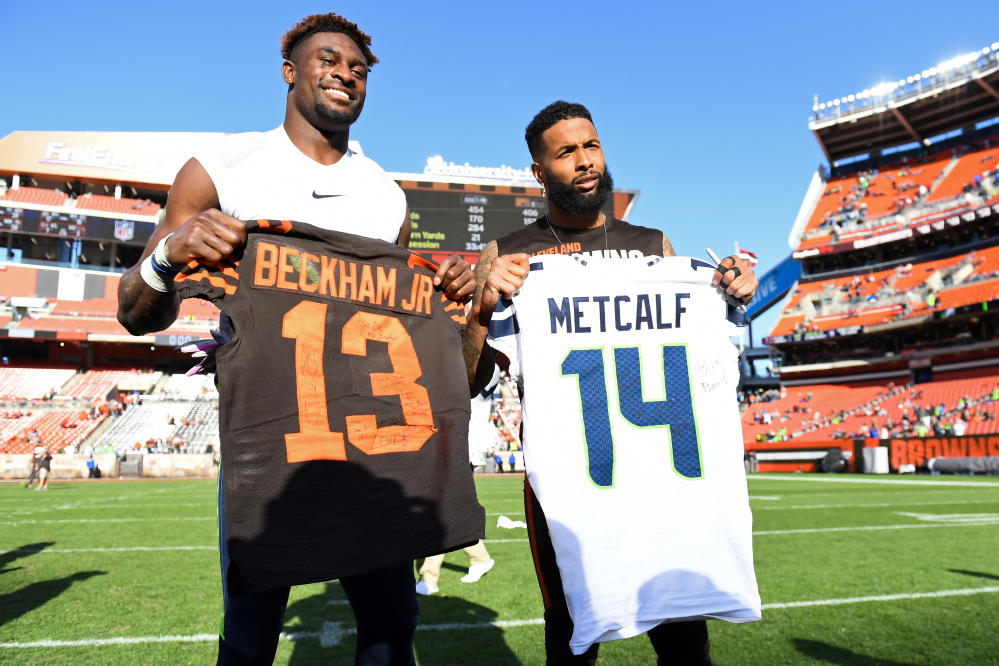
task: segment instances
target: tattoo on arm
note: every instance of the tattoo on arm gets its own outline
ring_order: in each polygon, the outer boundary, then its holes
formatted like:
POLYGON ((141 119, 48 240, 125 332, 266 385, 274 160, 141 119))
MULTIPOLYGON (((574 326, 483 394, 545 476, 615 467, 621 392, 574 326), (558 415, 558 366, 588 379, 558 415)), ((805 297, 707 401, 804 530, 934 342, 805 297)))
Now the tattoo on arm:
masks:
POLYGON ((498 255, 497 245, 494 241, 487 244, 481 252, 475 268, 476 289, 462 341, 463 353, 471 395, 482 389, 477 387, 481 380, 487 382, 492 373, 493 353, 485 344, 487 330, 478 322, 478 312, 484 286, 490 270, 492 260, 498 255), (489 375, 482 380, 479 376, 485 373, 487 367, 489 375))

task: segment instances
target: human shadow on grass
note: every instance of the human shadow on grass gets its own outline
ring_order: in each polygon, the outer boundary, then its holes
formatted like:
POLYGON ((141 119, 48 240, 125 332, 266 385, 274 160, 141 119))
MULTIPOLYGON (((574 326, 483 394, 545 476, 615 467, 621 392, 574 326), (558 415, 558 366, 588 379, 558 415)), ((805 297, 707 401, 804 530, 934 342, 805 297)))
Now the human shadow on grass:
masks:
POLYGON ((56 542, 37 542, 39 543, 27 544, 19 548, 15 548, 5 552, 0 553, 0 573, 4 573, 20 569, 22 567, 6 568, 8 564, 22 558, 39 553, 52 546, 56 542))
POLYGON ((947 570, 953 573, 956 573, 982 578, 993 580, 999 580, 999 575, 989 573, 974 571, 959 569, 949 569, 947 570))
POLYGON ((854 652, 848 649, 822 642, 806 639, 798 638, 793 641, 796 650, 804 655, 821 662, 854 666, 914 666, 914 662, 902 662, 873 657, 854 652))
POLYGON ((0 595, 0 627, 5 624, 42 606, 66 591, 76 582, 85 580, 98 575, 107 575, 107 571, 82 571, 64 577, 31 583, 20 589, 7 594, 0 595))
MULTIPOLYGON (((521 663, 505 641, 502 629, 491 624, 499 617, 496 610, 455 597, 420 597, 421 617, 414 639, 415 651, 420 663, 425 665, 474 663, 483 666, 487 664, 517 664, 521 663)), ((353 661, 356 637, 356 628, 352 612, 342 588, 334 581, 326 583, 322 592, 299 600, 289 605, 285 614, 285 636, 293 641, 293 649, 288 663, 292 666, 319 663, 349 663, 353 661)))

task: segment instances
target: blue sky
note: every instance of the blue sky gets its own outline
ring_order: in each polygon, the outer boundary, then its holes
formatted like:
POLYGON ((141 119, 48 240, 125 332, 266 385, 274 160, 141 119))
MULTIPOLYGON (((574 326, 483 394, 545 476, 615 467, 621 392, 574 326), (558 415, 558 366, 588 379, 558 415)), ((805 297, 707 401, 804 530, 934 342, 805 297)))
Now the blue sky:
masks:
MULTIPOLYGON (((280 78, 279 37, 305 14, 336 10, 373 36, 372 50, 381 60, 370 75, 365 111, 352 132, 367 153, 390 171, 421 172, 428 155, 485 166, 528 166, 529 161, 522 130, 539 108, 557 99, 582 102, 591 109, 618 187, 643 191, 630 221, 666 231, 678 253, 702 256, 706 245, 724 256, 736 240, 759 254, 761 273, 789 254, 786 239, 812 173, 824 158, 807 125, 814 94, 824 101, 915 73, 947 58, 991 44, 999 35, 987 11, 966 11, 935 2, 744 3, 598 2, 551 3, 389 2, 66 2, 4 3, 0 60, 4 65, 0 136, 15 130, 246 131, 275 128, 283 118, 285 88, 280 78)), ((773 325, 772 312, 753 328, 757 339, 773 325)))

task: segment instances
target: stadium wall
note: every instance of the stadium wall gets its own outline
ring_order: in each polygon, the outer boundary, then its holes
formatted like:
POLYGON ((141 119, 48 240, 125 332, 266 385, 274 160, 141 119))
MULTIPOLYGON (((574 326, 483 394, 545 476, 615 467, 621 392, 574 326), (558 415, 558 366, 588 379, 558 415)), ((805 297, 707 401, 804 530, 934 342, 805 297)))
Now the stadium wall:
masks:
MULTIPOLYGON (((902 465, 911 465, 918 469, 932 458, 972 458, 999 457, 999 434, 956 437, 941 437, 886 440, 889 451, 889 464, 892 472, 898 472, 902 465)), ((879 442, 879 440, 868 440, 868 442, 879 442)))
MULTIPOLYGON (((212 454, 143 454, 141 478, 215 478, 217 473, 212 454)), ((52 456, 50 478, 59 480, 88 478, 88 472, 86 464, 87 456, 80 454, 56 454, 52 456)), ((32 454, 0 454, 0 472, 3 480, 22 480, 29 477, 31 469, 32 454)), ((114 454, 95 454, 94 458, 102 474, 102 478, 118 478, 120 458, 114 454)))

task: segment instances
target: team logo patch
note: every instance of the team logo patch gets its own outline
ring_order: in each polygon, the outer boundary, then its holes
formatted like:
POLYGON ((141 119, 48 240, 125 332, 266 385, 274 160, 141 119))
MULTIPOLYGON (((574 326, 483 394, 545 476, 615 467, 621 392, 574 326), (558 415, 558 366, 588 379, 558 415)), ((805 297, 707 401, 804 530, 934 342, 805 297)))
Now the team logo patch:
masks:
POLYGON ((115 220, 114 237, 123 242, 132 240, 134 238, 135 224, 133 221, 127 220, 115 220))

